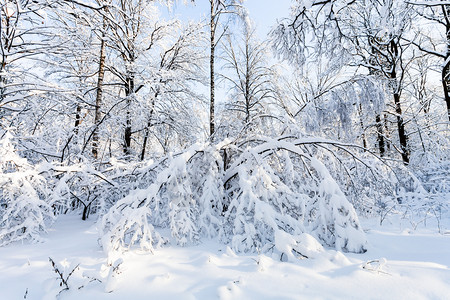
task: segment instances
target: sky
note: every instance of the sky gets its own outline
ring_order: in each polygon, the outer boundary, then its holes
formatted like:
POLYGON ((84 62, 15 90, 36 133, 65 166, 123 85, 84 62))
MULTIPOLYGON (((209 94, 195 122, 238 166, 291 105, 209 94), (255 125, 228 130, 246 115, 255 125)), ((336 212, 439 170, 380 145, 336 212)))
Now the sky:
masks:
MULTIPOLYGON (((275 25, 277 21, 289 16, 289 11, 292 1, 290 0, 246 0, 243 4, 248 10, 249 15, 253 22, 255 22, 258 34, 260 38, 265 38, 269 32, 271 28, 275 25)), ((181 3, 174 5, 171 12, 165 12, 172 16, 177 16, 181 19, 186 20, 192 19, 197 20, 206 19, 209 15, 209 0, 196 0, 196 4, 191 4, 185 5, 181 3)))

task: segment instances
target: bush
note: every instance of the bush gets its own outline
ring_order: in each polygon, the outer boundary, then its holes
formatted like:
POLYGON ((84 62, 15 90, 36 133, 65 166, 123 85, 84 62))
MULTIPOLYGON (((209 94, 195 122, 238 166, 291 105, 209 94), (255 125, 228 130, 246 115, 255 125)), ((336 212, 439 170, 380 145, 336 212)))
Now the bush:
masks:
POLYGON ((29 164, 25 158, 21 158, 17 153, 14 144, 12 134, 6 133, 4 137, 0 142, 0 246, 14 242, 23 240, 36 241, 40 240, 40 234, 46 230, 47 223, 53 220, 54 216, 51 204, 46 200, 48 192, 45 180, 34 167, 29 164))
POLYGON ((102 219, 103 248, 108 251, 137 245, 150 250, 166 241, 157 231, 168 227, 174 240, 180 245, 195 244, 206 238, 218 236, 238 252, 275 251, 282 249, 291 249, 293 253, 284 253, 291 258, 294 252, 298 256, 302 233, 309 233, 323 244, 340 250, 359 253, 366 251, 366 240, 354 209, 322 163, 300 147, 300 141, 266 140, 255 142, 253 146, 245 149, 224 142, 217 145, 194 145, 186 151, 170 157, 156 177, 155 181, 146 188, 133 191, 126 197, 116 203, 102 219), (234 154, 225 170, 222 156, 225 152, 234 154))

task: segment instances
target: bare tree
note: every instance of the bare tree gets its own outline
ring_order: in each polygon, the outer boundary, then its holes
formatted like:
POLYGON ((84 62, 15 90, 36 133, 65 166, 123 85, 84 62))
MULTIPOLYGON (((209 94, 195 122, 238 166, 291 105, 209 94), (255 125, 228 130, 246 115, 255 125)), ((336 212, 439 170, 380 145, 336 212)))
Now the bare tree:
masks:
POLYGON ((88 145, 92 145, 92 156, 97 160, 100 145, 99 127, 102 119, 102 101, 104 90, 104 81, 106 65, 106 40, 108 25, 107 13, 110 2, 97 0, 91 3, 80 3, 76 1, 66 0, 60 2, 52 8, 51 15, 55 26, 60 29, 55 32, 56 38, 62 42, 58 49, 50 51, 51 61, 51 72, 59 74, 55 79, 56 83, 68 90, 70 94, 74 94, 74 99, 67 99, 69 104, 76 102, 75 122, 72 135, 68 136, 61 158, 63 160, 72 143, 77 143, 78 135, 86 135, 84 143, 83 152, 88 145), (83 121, 86 126, 81 130, 80 126, 83 121), (77 91, 72 91, 75 83, 77 91))
MULTIPOLYGON (((446 103, 448 120, 450 121, 450 2, 441 0, 442 1, 410 1, 410 3, 416 7, 419 15, 428 20, 433 22, 433 24, 439 26, 444 33, 444 39, 440 42, 445 50, 441 52, 436 46, 435 37, 427 37, 426 40, 431 40, 435 43, 414 43, 420 50, 428 54, 439 58, 443 61, 441 73, 441 80, 443 88, 444 99, 446 103)), ((435 27, 433 25, 433 31, 435 31, 435 27)))
POLYGON ((268 61, 268 47, 267 43, 258 41, 255 30, 249 24, 244 28, 242 38, 235 44, 230 34, 227 36, 224 47, 224 73, 219 75, 229 84, 232 98, 230 103, 227 104, 227 109, 238 114, 243 123, 243 129, 248 129, 256 119, 269 116, 266 112, 268 102, 275 97, 275 93, 272 78, 275 75, 268 61))
MULTIPOLYGON (((281 56, 301 64, 307 60, 308 56, 317 57, 322 55, 336 60, 336 67, 341 68, 347 65, 367 68, 370 73, 379 75, 381 79, 387 81, 392 94, 399 139, 401 156, 405 164, 409 164, 409 152, 407 136, 401 103, 401 96, 405 69, 410 61, 404 58, 404 54, 410 44, 403 39, 408 29, 411 12, 408 5, 401 1, 384 0, 380 1, 366 1, 329 0, 325 1, 298 1, 293 7, 291 18, 278 26, 272 33, 275 48, 281 56), (336 56, 349 58, 347 60, 335 59, 336 56), (309 35, 315 36, 314 42, 310 42, 309 35)), ((381 115, 377 114, 376 118, 379 137, 378 137, 380 153, 384 153, 384 141, 381 123, 381 115)))
MULTIPOLYGON (((149 95, 151 100, 147 117, 147 124, 144 130, 143 140, 140 157, 142 161, 145 157, 148 141, 150 137, 152 127, 160 125, 168 125, 174 128, 179 127, 183 127, 184 117, 182 110, 187 114, 192 114, 192 109, 187 107, 191 104, 193 106, 197 104, 194 102, 202 97, 195 93, 191 84, 204 84, 203 49, 197 46, 204 38, 204 33, 202 30, 202 24, 190 23, 183 27, 178 23, 173 23, 165 28, 166 35, 171 41, 166 43, 166 48, 156 57, 157 61, 155 63, 156 74, 161 74, 151 79, 150 90, 149 95), (163 121, 160 116, 162 115, 166 116, 163 121)), ((188 118, 184 119, 190 123, 191 131, 194 127, 194 122, 190 122, 188 118)), ((156 28, 152 35, 156 35, 157 31, 164 30, 161 28, 156 28)))
POLYGON ((52 1, 28 1, 10 0, 8 1, 2 1, 0 5, 0 118, 1 122, 6 120, 2 119, 13 112, 19 112, 23 111, 28 99, 33 96, 32 91, 47 91, 41 79, 26 66, 32 64, 32 61, 56 44, 51 43, 52 29, 50 25, 46 23, 44 11, 52 4, 52 1))
MULTIPOLYGON (((112 2, 109 8, 104 11, 104 17, 106 20, 108 29, 106 33, 107 45, 121 62, 114 66, 108 66, 108 70, 114 75, 117 80, 114 84, 120 88, 119 93, 119 102, 125 102, 124 112, 123 151, 125 156, 131 156, 132 128, 132 104, 136 102, 136 93, 144 87, 136 80, 143 80, 138 76, 141 71, 136 64, 144 52, 150 50, 155 38, 161 38, 157 29, 147 37, 148 30, 152 28, 151 19, 155 17, 152 13, 151 3, 144 0, 117 0, 112 2)), ((101 73, 99 71, 99 81, 101 73)))
MULTIPOLYGON (((103 15, 102 18, 102 29, 100 35, 99 63, 98 66, 98 76, 96 88, 95 108, 94 121, 94 127, 92 137, 92 154, 95 159, 98 159, 99 145, 98 127, 102 117, 101 110, 103 91, 103 85, 105 72, 106 54, 106 33, 108 25, 108 21, 106 15, 103 15)), ((103 8, 104 14, 106 14, 108 8, 105 5, 103 8)))
POLYGON ((243 10, 240 4, 244 0, 209 0, 210 4, 210 20, 209 24, 210 30, 210 113, 209 120, 210 136, 213 137, 215 130, 215 73, 214 69, 215 65, 215 56, 216 48, 221 38, 225 33, 227 29, 227 25, 222 31, 219 31, 220 19, 223 15, 228 14, 236 14, 239 10, 243 10))

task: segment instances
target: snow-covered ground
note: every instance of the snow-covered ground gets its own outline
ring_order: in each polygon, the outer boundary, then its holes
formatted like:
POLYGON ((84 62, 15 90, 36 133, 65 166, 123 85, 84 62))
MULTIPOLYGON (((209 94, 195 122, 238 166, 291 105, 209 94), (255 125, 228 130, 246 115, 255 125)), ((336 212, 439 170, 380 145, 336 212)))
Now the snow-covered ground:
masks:
POLYGON ((414 232, 406 225, 396 221, 381 227, 377 225, 377 220, 362 220, 370 244, 369 251, 364 254, 347 254, 328 249, 324 252, 314 254, 315 258, 298 260, 294 262, 281 262, 279 258, 265 255, 236 255, 227 247, 215 241, 205 242, 198 246, 184 248, 172 246, 158 250, 153 254, 130 250, 120 258, 107 258, 99 247, 97 230, 93 221, 82 222, 79 216, 61 216, 49 232, 45 242, 36 244, 15 244, 0 248, 0 299, 55 299, 60 291, 65 288, 49 261, 49 257, 55 261, 64 278, 73 270, 72 274, 67 281, 69 288, 58 295, 59 299, 357 299, 450 299, 450 230, 440 234, 431 228, 420 228, 414 232))

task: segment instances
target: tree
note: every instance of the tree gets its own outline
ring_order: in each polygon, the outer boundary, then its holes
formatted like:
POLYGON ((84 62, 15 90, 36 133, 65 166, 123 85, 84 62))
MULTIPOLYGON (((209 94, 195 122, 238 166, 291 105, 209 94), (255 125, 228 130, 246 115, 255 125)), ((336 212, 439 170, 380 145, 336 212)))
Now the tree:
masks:
MULTIPOLYGON (((148 107, 147 124, 144 130, 140 159, 144 159, 152 128, 160 126, 166 125, 165 131, 174 130, 187 138, 192 135, 193 129, 197 127, 195 119, 195 114, 190 106, 195 107, 203 100, 201 95, 195 92, 195 87, 191 84, 205 84, 204 57, 200 46, 204 36, 203 28, 202 24, 190 23, 183 27, 179 22, 174 22, 165 27, 159 34, 164 34, 167 40, 159 53, 154 58, 154 66, 155 70, 148 82, 150 87, 149 92, 150 102, 148 107)), ((156 131, 152 133, 156 136, 156 131)))
MULTIPOLYGON (((190 86, 190 83, 202 81, 202 61, 198 50, 199 42, 203 36, 199 26, 193 23, 183 27, 178 20, 160 20, 157 6, 150 2, 142 0, 124 0, 113 2, 104 12, 107 20, 106 43, 110 58, 115 64, 108 64, 105 71, 111 76, 107 85, 115 89, 116 95, 109 96, 110 117, 115 113, 116 120, 123 124, 122 147, 125 156, 131 158, 136 148, 132 146, 132 142, 139 143, 139 138, 144 139, 139 150, 141 160, 146 154, 148 140, 152 136, 159 141, 166 152, 165 140, 160 140, 156 129, 161 128, 161 134, 166 135, 162 139, 171 138, 178 129, 177 126, 183 123, 186 119, 174 116, 178 113, 189 114, 191 110, 184 101, 193 101, 199 98, 190 86), (163 131, 162 126, 167 126, 163 131)), ((108 123, 109 130, 113 130, 113 123, 108 123)), ((105 113, 102 121, 108 115, 105 113)))
MULTIPOLYGON (((98 127, 100 126, 102 114, 101 112, 102 100, 103 95, 106 58, 106 33, 108 22, 106 15, 111 2, 110 0, 96 0, 92 3, 69 0, 63 0, 54 10, 58 16, 57 21, 70 31, 74 26, 77 30, 68 35, 75 40, 66 41, 70 43, 78 40, 77 37, 78 30, 82 32, 87 29, 91 35, 95 35, 99 38, 100 45, 98 49, 98 66, 94 109, 93 128, 90 136, 84 146, 86 146, 92 137, 92 154, 95 159, 98 159, 99 145, 99 140, 98 127), (65 11, 65 14, 61 15, 57 12, 61 10, 65 11), (70 25, 66 23, 71 22, 73 23, 70 25), (100 17, 100 23, 98 17, 100 17)), ((75 124, 75 130, 78 131, 78 126, 80 123, 81 106, 78 105, 75 124)), ((84 57, 83 53, 78 53, 74 60, 79 61, 81 57, 84 57)), ((86 78, 91 77, 93 72, 82 74, 86 78)), ((90 93, 86 91, 85 95, 90 93)), ((69 138, 69 143, 72 138, 69 138)))
POLYGON ((220 75, 229 84, 231 93, 230 103, 227 104, 227 109, 232 113, 237 114, 237 119, 241 124, 239 130, 243 130, 248 131, 254 122, 259 118, 270 117, 269 113, 267 112, 268 104, 275 96, 274 86, 272 80, 275 73, 269 65, 268 58, 268 50, 267 43, 259 42, 256 36, 255 30, 250 24, 246 24, 243 33, 242 38, 234 45, 231 35, 227 35, 224 47, 224 58, 225 63, 223 67, 225 72, 220 75))
POLYGON ((103 85, 106 66, 105 67, 106 61, 106 32, 108 28, 108 21, 106 16, 107 6, 104 6, 103 10, 105 11, 102 17, 102 29, 100 35, 99 63, 98 64, 98 76, 96 90, 95 108, 94 121, 94 127, 92 135, 92 154, 95 159, 98 159, 99 146, 98 127, 101 120, 101 108, 103 92, 103 85))
POLYGON ((151 17, 147 14, 149 7, 146 1, 142 0, 120 0, 108 10, 108 15, 110 26, 111 40, 113 41, 110 45, 117 53, 122 62, 121 63, 122 70, 114 68, 114 73, 121 83, 124 92, 125 106, 125 122, 123 146, 124 155, 131 156, 132 120, 131 104, 136 101, 136 93, 138 89, 136 82, 136 78, 138 70, 136 63, 145 46, 139 44, 145 29, 146 24, 151 17))
MULTIPOLYGON (((299 1, 293 8, 291 18, 277 27, 272 33, 275 48, 281 56, 302 64, 308 59, 308 52, 310 48, 315 49, 311 55, 314 59, 323 55, 335 61, 335 68, 341 68, 346 66, 363 67, 367 68, 371 74, 375 74, 387 82, 393 96, 400 147, 400 153, 405 164, 409 164, 409 157, 410 153, 401 103, 401 95, 405 70, 410 60, 404 60, 405 52, 410 44, 403 41, 409 27, 410 11, 409 6, 402 1, 359 1, 329 0, 327 1, 299 1), (315 38, 313 42, 309 42, 308 35, 313 35, 315 38), (337 55, 344 58, 336 59, 332 57, 337 55)), ((377 124, 380 153, 384 153, 380 112, 377 112, 375 117, 377 124)))
MULTIPOLYGON (((411 1, 411 4, 415 6, 418 13, 420 15, 427 20, 431 21, 436 25, 443 30, 442 40, 437 42, 435 40, 435 36, 424 39, 427 40, 434 41, 434 43, 414 43, 420 50, 430 55, 434 56, 443 60, 441 75, 441 80, 443 88, 444 99, 446 103, 447 111, 447 116, 450 122, 450 2, 446 1, 411 1)), ((435 31, 435 27, 433 25, 433 31, 435 31)))
MULTIPOLYGON (((352 28, 353 33, 351 34, 354 38, 349 40, 354 41, 355 56, 361 58, 360 64, 368 68, 371 74, 382 77, 387 80, 388 87, 392 92, 394 102, 395 114, 400 145, 400 153, 405 164, 408 164, 410 159, 410 152, 403 113, 401 105, 401 96, 406 69, 413 58, 405 59, 407 49, 411 44, 403 41, 409 27, 410 13, 410 6, 401 2, 395 2, 391 0, 387 0, 381 3, 374 2, 371 4, 363 3, 359 3, 356 8, 359 13, 360 18, 352 28)), ((378 130, 381 129, 381 122, 379 113, 377 113, 376 118, 378 130)), ((383 140, 379 136, 380 154, 383 150, 383 140)))
MULTIPOLYGON (((93 137, 97 138, 95 131, 97 127, 95 117, 100 109, 96 104, 96 99, 93 94, 96 85, 95 80, 97 73, 95 66, 99 59, 96 51, 100 49, 97 36, 98 25, 101 21, 95 9, 87 8, 68 1, 59 3, 48 14, 50 20, 58 30, 54 30, 54 40, 59 42, 60 47, 52 48, 47 54, 46 74, 53 85, 59 87, 59 93, 49 98, 49 102, 55 102, 58 108, 59 115, 66 114, 65 119, 60 126, 66 131, 60 157, 62 162, 74 155, 80 155, 85 143, 83 137, 94 127, 93 137), (90 111, 96 111, 91 119, 90 111)), ((56 116, 49 114, 44 121, 51 122, 56 116)))
POLYGON ((30 1, 9 0, 0 2, 0 31, 1 33, 0 42, 0 120, 1 126, 11 126, 5 122, 14 122, 18 121, 11 118, 15 114, 25 112, 27 103, 37 92, 42 92, 46 90, 45 86, 40 77, 34 72, 30 71, 29 65, 42 54, 55 45, 51 41, 51 26, 46 24, 45 11, 54 1, 30 1), (9 116, 8 120, 4 119, 9 116))
POLYGON ((221 37, 226 33, 227 27, 224 28, 222 32, 218 32, 220 21, 221 16, 227 14, 236 14, 243 10, 239 4, 244 0, 209 0, 210 4, 210 23, 209 21, 210 32, 210 102, 209 104, 210 108, 209 122, 210 136, 213 137, 215 130, 215 73, 214 69, 215 65, 215 54, 216 48, 220 41, 221 37))
POLYGON ((315 56, 325 55, 331 57, 342 53, 339 53, 342 49, 340 42, 345 33, 341 30, 342 20, 345 20, 346 13, 352 8, 357 1, 337 0, 301 0, 295 2, 291 9, 291 16, 282 22, 278 24, 270 34, 273 41, 273 46, 278 55, 284 59, 297 63, 298 65, 302 65, 310 55, 315 56), (312 45, 309 43, 310 39, 310 35, 314 36, 312 45))

